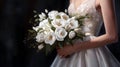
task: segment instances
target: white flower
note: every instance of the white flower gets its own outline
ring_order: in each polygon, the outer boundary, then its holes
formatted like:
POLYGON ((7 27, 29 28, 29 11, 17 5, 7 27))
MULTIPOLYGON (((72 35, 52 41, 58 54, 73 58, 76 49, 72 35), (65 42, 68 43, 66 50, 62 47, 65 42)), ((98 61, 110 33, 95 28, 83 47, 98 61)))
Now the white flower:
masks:
POLYGON ((45 13, 40 13, 42 14, 39 14, 40 19, 39 20, 41 21, 46 18, 46 17, 45 13))
POLYGON ((69 12, 67 11, 69 10, 65 9, 65 13, 69 12))
POLYGON ((79 25, 78 26, 78 21, 73 18, 70 18, 70 20, 69 18, 65 27, 66 30, 74 29, 78 27, 79 25))
POLYGON ((40 43, 44 41, 44 37, 46 37, 44 35, 46 34, 42 33, 38 33, 36 37, 36 41, 40 43))
POLYGON ((53 19, 55 20, 51 21, 51 24, 56 28, 64 27, 66 22, 67 21, 65 21, 61 19, 53 19))
POLYGON ((55 19, 58 14, 59 14, 58 11, 52 11, 48 13, 48 17, 51 19, 55 19))
POLYGON ((75 33, 74 31, 70 31, 69 33, 69 37, 70 39, 74 38, 76 34, 75 33))
POLYGON ((59 41, 63 41, 64 39, 67 35, 67 33, 65 29, 63 28, 56 28, 55 32, 57 40, 59 41))
POLYGON ((54 33, 50 33, 46 35, 45 39, 45 43, 48 44, 53 45, 56 40, 56 37, 54 33))
POLYGON ((50 23, 49 23, 48 19, 47 19, 43 20, 43 21, 39 23, 39 25, 41 28, 46 27, 51 27, 50 23))
POLYGON ((50 28, 46 28, 44 31, 45 36, 46 35, 50 33, 55 32, 50 28))
POLYGON ((45 30, 50 30, 51 28, 51 26, 48 20, 49 19, 46 19, 42 21, 39 23, 39 26, 33 27, 33 30, 38 31, 41 27, 42 31, 45 30))
POLYGON ((61 19, 68 20, 69 18, 70 17, 66 14, 62 12, 59 13, 59 14, 61 18, 61 19))
POLYGON ((40 30, 40 27, 38 26, 34 27, 33 26, 33 30, 38 31, 39 28, 40 30))
POLYGON ((45 12, 48 13, 48 11, 49 10, 45 9, 45 12))
POLYGON ((38 49, 41 50, 44 46, 45 45, 42 44, 38 45, 38 49))

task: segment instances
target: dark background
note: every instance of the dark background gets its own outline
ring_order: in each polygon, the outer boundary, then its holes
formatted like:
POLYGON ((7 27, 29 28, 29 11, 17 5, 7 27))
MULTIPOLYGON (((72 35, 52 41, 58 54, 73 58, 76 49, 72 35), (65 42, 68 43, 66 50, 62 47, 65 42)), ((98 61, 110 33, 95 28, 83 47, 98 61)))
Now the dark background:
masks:
MULTIPOLYGON (((68 0, 0 0, 0 67, 49 67, 49 66, 53 60, 56 54, 56 53, 51 54, 49 57, 45 56, 43 52, 36 52, 34 49, 30 48, 25 44, 23 42, 26 32, 29 27, 29 23, 28 22, 30 18, 34 15, 33 12, 33 10, 40 12, 44 11, 44 9, 48 9, 49 11, 51 10, 55 10, 64 11, 64 9, 68 7, 68 0)), ((119 42, 112 44, 108 45, 109 48, 116 58, 120 61, 120 40, 119 42)), ((118 23, 118 30, 120 30, 120 7, 120 0, 115 0, 115 6, 116 12, 118 23)), ((104 32, 104 25, 101 30, 100 34, 103 34, 104 32)), ((120 36, 120 31, 119 32, 119 38, 120 36)))

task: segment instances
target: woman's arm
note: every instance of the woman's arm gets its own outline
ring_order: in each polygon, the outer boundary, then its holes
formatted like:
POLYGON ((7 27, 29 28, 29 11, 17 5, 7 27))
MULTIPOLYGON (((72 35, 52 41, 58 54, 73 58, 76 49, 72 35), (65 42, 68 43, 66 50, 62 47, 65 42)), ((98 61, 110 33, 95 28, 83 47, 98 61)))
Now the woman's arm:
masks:
POLYGON ((88 49, 100 47, 105 45, 108 44, 116 42, 118 39, 118 35, 116 21, 115 15, 114 11, 113 2, 112 0, 100 0, 100 2, 101 10, 104 22, 106 33, 102 35, 88 41, 80 42, 75 44, 82 44, 80 45, 67 46, 62 49, 60 49, 58 50, 58 54, 63 57, 67 57, 66 56, 78 51, 80 51, 88 49))
POLYGON ((106 33, 105 34, 95 38, 89 41, 83 42, 81 42, 82 45, 81 46, 77 45, 77 46, 78 47, 74 46, 78 51, 80 47, 80 51, 81 50, 92 48, 103 46, 110 43, 116 42, 118 38, 117 32, 117 28, 115 15, 114 12, 113 1, 111 0, 100 0, 100 2, 101 10, 104 22, 106 33))

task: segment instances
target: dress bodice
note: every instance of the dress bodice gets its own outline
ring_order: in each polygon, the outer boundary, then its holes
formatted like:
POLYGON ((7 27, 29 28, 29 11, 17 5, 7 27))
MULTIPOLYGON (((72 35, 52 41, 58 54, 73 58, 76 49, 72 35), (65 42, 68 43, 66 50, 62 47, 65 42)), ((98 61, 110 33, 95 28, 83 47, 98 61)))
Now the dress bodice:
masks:
POLYGON ((70 3, 69 7, 68 8, 68 13, 71 15, 82 15, 80 16, 84 15, 83 16, 87 14, 91 16, 90 18, 86 18, 83 23, 82 31, 85 33, 90 33, 92 35, 98 35, 99 32, 102 25, 103 20, 102 19, 102 15, 96 10, 95 5, 95 1, 97 0, 85 0, 80 4, 82 5, 80 5, 76 8, 75 8, 73 3, 70 3))

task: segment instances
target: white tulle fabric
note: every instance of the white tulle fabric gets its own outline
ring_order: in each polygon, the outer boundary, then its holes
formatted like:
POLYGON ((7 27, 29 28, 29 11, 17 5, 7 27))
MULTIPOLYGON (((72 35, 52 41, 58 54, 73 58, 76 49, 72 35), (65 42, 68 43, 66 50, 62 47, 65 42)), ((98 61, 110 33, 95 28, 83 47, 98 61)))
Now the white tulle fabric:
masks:
MULTIPOLYGON (((120 64, 116 59, 111 53, 107 47, 105 46, 102 47, 91 49, 86 50, 78 52, 75 53, 68 58, 61 58, 59 57, 61 56, 57 55, 51 66, 52 67, 120 67, 120 64)), ((101 14, 96 10, 95 5, 95 0, 84 0, 78 8, 75 8, 73 3, 70 4, 68 10, 68 11, 70 15, 83 15, 87 14, 91 15, 92 18, 86 19, 85 18, 83 29, 82 27, 83 32, 88 33, 90 34, 88 36, 83 39, 85 40, 89 40, 95 38, 98 34, 100 30, 101 26, 103 22, 101 14)), ((78 39, 77 41, 79 41, 78 39)))

